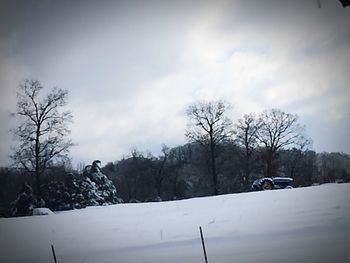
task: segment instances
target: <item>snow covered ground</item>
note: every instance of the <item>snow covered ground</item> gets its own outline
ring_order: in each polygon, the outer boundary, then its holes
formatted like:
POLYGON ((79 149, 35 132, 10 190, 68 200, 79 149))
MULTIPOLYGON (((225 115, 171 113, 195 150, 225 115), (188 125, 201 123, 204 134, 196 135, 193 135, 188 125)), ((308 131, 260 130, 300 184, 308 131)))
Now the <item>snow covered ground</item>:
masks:
POLYGON ((23 262, 29 263, 54 262, 51 251, 51 243, 55 246, 57 261, 61 263, 83 262, 88 263, 108 262, 119 263, 204 262, 198 226, 202 226, 205 239, 209 263, 226 263, 317 262, 350 262, 350 184, 328 184, 313 187, 238 194, 234 194, 177 201, 156 203, 122 204, 105 207, 91 207, 84 209, 57 213, 53 215, 0 219, 0 263, 23 262))

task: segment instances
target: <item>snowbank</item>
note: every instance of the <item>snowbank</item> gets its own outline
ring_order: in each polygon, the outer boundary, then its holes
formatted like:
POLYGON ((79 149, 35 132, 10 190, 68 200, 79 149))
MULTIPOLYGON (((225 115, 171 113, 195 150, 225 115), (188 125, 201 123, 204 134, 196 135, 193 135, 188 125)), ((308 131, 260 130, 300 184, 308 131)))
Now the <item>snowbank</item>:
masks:
POLYGON ((204 262, 198 227, 202 226, 207 249, 209 263, 281 262, 316 263, 335 262, 348 263, 350 255, 348 247, 350 243, 350 184, 331 184, 312 187, 238 194, 234 194, 167 202, 131 204, 121 204, 103 207, 92 207, 78 210, 61 212, 45 217, 29 217, 0 219, 0 246, 3 251, 0 255, 0 262, 53 262, 50 244, 55 246, 57 258, 59 263, 78 262, 94 263, 115 262, 149 263, 168 262, 204 262))
POLYGON ((55 214, 48 208, 34 208, 33 211, 33 216, 38 215, 50 215, 55 214))

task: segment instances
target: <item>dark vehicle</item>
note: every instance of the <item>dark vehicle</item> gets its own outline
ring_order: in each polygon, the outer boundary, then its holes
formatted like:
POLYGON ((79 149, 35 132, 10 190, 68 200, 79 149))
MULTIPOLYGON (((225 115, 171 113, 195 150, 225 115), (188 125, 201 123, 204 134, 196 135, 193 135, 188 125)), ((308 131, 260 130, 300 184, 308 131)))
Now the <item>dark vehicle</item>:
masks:
POLYGON ((288 177, 272 177, 270 178, 266 177, 264 178, 260 178, 254 181, 251 187, 253 188, 251 189, 255 191, 264 190, 281 189, 288 188, 292 188, 292 185, 293 179, 288 177))

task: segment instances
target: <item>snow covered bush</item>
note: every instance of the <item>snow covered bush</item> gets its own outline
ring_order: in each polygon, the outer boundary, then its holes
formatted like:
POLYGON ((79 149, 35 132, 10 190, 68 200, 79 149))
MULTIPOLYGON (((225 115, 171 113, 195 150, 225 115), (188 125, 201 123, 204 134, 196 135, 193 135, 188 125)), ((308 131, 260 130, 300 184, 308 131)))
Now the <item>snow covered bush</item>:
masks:
POLYGON ((34 216, 39 215, 50 215, 55 214, 48 208, 34 208, 33 211, 32 215, 34 216))
POLYGON ((17 196, 16 200, 11 203, 11 215, 14 216, 28 216, 32 215, 33 211, 33 209, 35 206, 35 199, 33 195, 33 191, 31 187, 27 184, 25 183, 24 182, 20 191, 17 196))
POLYGON ((65 175, 63 182, 52 182, 48 183, 46 197, 48 207, 53 210, 66 210, 78 208, 83 208, 87 206, 108 205, 119 203, 122 201, 117 196, 117 191, 111 180, 108 179, 107 176, 102 173, 98 165, 99 161, 94 161, 92 165, 86 166, 82 174, 72 173, 65 175))
POLYGON ((92 195, 97 197, 96 201, 101 205, 110 204, 114 204, 119 202, 117 196, 117 191, 111 180, 108 179, 107 176, 102 173, 100 167, 97 165, 101 162, 97 160, 93 162, 91 166, 87 166, 85 167, 83 175, 85 176, 88 181, 89 179, 91 183, 94 187, 95 185, 96 191, 92 195))

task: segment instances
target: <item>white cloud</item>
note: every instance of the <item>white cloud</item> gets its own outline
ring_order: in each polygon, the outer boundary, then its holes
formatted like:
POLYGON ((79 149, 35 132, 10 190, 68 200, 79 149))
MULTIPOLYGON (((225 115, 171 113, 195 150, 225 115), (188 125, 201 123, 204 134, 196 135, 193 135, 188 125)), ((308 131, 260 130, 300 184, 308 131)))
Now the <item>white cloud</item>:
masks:
POLYGON ((27 72, 25 68, 21 65, 17 63, 14 59, 9 56, 8 52, 5 52, 5 46, 9 44, 8 39, 0 38, 0 43, 4 44, 0 48, 0 124, 0 166, 2 166, 10 164, 10 161, 8 157, 11 153, 10 152, 10 147, 14 144, 13 140, 13 136, 10 131, 16 127, 17 123, 15 119, 11 117, 11 114, 15 112, 16 102, 16 89, 18 86, 20 81, 22 81, 24 76, 27 76, 27 72))
MULTIPOLYGON (((348 11, 339 8, 335 3, 325 1, 321 11, 316 5, 303 1, 284 2, 277 1, 255 2, 239 1, 177 2, 168 3, 109 3, 105 6, 96 4, 58 9, 50 8, 48 14, 43 16, 44 20, 50 19, 49 27, 35 30, 39 20, 27 20, 33 27, 22 27, 24 22, 17 24, 14 45, 11 41, 6 50, 12 49, 9 63, 2 58, 1 63, 5 77, 11 78, 11 86, 17 84, 18 78, 30 76, 39 78, 46 87, 58 86, 70 91, 69 107, 73 112, 72 138, 79 144, 72 149, 72 156, 77 160, 88 161, 97 158, 113 161, 128 153, 131 147, 137 147, 144 150, 159 151, 161 143, 172 145, 185 143, 184 132, 186 121, 184 110, 189 103, 201 99, 224 99, 233 104, 232 120, 250 112, 257 113, 267 108, 277 107, 304 116, 311 131, 315 131, 314 127, 318 121, 331 126, 334 120, 343 120, 342 126, 350 126, 349 119, 343 117, 349 115, 350 95, 348 87, 350 73, 348 63, 350 59, 348 30, 346 26, 349 21, 348 11), (69 10, 65 14, 54 10, 69 10)), ((319 145, 326 145, 328 135, 313 132, 312 136, 319 145)), ((13 98, 4 101, 1 111, 13 106, 13 98)), ((9 88, 4 97, 11 97, 9 88)), ((1 85, 10 81, 1 79, 1 85)), ((336 129, 340 129, 339 122, 336 129)))

